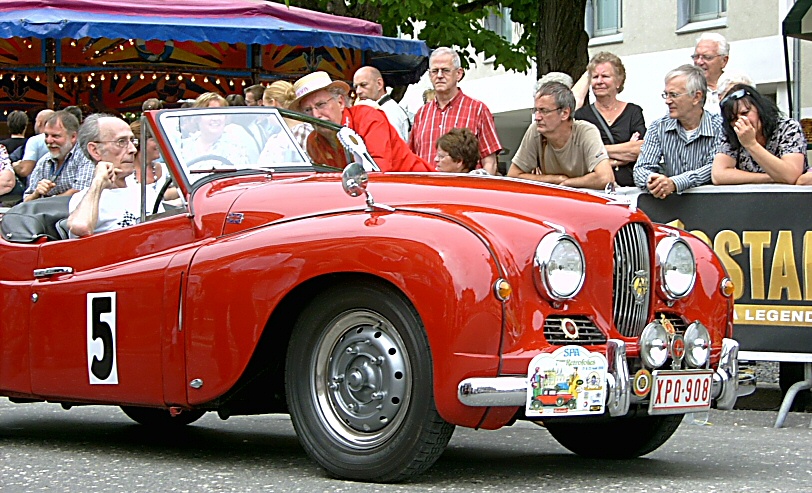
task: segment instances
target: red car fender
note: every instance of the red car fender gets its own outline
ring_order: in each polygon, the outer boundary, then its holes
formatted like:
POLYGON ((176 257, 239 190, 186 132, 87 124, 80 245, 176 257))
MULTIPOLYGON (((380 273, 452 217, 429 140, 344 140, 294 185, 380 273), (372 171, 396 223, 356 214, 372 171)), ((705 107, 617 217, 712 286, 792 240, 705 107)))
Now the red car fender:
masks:
POLYGON ((418 311, 427 333, 433 356, 435 397, 440 414, 451 423, 474 427, 485 410, 463 406, 455 396, 458 382, 469 375, 492 376, 497 374, 502 326, 502 305, 493 294, 493 286, 499 274, 491 254, 481 239, 466 228, 440 217, 416 213, 369 213, 357 211, 352 213, 311 217, 255 229, 233 235, 200 249, 191 263, 186 293, 184 321, 187 344, 187 380, 200 378, 205 383, 201 388, 189 391, 189 404, 196 405, 215 399, 229 390, 245 369, 263 332, 274 310, 285 310, 284 297, 302 283, 324 276, 344 274, 374 276, 397 287, 418 311))

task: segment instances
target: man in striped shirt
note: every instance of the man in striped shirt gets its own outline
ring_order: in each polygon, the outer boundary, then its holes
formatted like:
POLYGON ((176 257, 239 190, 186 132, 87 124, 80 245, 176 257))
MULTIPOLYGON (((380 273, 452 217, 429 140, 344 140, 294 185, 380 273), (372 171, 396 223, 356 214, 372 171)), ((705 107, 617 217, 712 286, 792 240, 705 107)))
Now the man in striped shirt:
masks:
POLYGON ((415 117, 409 142, 410 150, 428 162, 433 164, 436 153, 436 143, 438 138, 454 128, 469 128, 477 137, 479 144, 481 166, 490 174, 496 174, 497 166, 497 156, 501 148, 492 115, 486 105, 462 93, 457 84, 463 75, 459 55, 452 48, 443 47, 433 50, 429 60, 429 75, 435 91, 435 99, 427 103, 419 109, 415 117))
POLYGON ((689 188, 711 183, 712 162, 718 149, 722 132, 722 117, 703 110, 708 90, 706 80, 701 68, 691 65, 683 65, 669 72, 665 78, 665 90, 662 95, 669 109, 669 114, 653 122, 650 126, 633 172, 635 183, 638 187, 663 200, 672 193, 680 193, 689 188))

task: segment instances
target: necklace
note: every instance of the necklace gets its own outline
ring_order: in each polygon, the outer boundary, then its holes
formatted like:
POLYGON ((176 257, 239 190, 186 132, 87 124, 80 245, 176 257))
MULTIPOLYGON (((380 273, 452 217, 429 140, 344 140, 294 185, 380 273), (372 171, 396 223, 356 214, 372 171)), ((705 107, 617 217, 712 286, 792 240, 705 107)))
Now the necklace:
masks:
POLYGON ((614 122, 618 115, 617 116, 616 112, 620 105, 619 101, 615 100, 614 104, 608 107, 602 105, 596 101, 597 107, 601 110, 601 114, 610 126, 614 122))

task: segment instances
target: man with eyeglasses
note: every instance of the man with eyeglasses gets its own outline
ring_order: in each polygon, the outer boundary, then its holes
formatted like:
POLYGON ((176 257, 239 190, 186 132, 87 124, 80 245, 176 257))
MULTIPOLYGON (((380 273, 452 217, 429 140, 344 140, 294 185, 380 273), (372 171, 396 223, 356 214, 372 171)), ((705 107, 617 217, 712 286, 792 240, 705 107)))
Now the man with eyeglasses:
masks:
POLYGON ((541 84, 535 96, 535 105, 533 112, 535 123, 528 128, 513 159, 507 176, 579 188, 602 189, 615 180, 608 155, 597 127, 590 122, 573 119, 576 103, 572 91, 565 85, 559 82, 546 82, 541 84))
POLYGON ((681 193, 686 189, 710 183, 713 160, 719 145, 722 132, 722 117, 717 113, 711 113, 703 109, 707 91, 706 80, 700 67, 685 64, 667 73, 665 80, 665 90, 662 95, 669 110, 669 114, 656 120, 648 128, 640 154, 633 171, 635 185, 662 200, 674 193, 681 193))
POLYGON ((48 152, 38 160, 29 178, 28 186, 24 193, 24 202, 44 197, 73 195, 80 190, 89 186, 93 175, 93 165, 79 149, 76 144, 79 122, 70 112, 62 110, 56 112, 48 118, 43 127, 43 131, 48 152))
MULTIPOLYGON (((118 229, 136 224, 140 218, 141 204, 141 187, 128 187, 126 178, 134 172, 137 140, 126 122, 115 116, 100 113, 91 115, 85 120, 78 133, 78 144, 86 156, 96 167, 89 187, 72 196, 69 205, 70 214, 67 222, 70 238, 87 236, 96 233, 118 229)), ((147 186, 147 204, 154 203, 157 193, 147 186)))
MULTIPOLYGON (((310 115, 316 118, 348 127, 364 139, 367 150, 381 171, 419 172, 435 170, 428 163, 411 152, 408 146, 391 124, 382 110, 366 105, 347 106, 346 99, 350 89, 349 85, 342 81, 333 81, 326 72, 317 71, 298 79, 294 84, 295 99, 290 103, 290 109, 310 115)), ((345 150, 338 140, 336 131, 322 125, 314 125, 314 131, 309 134, 306 142, 307 152, 313 162, 343 168, 348 164, 345 150)))
POLYGON ((457 85, 464 75, 459 56, 452 48, 440 47, 433 51, 429 59, 429 75, 436 97, 420 108, 415 116, 409 143, 411 150, 428 162, 435 162, 437 139, 453 128, 468 128, 477 136, 480 152, 480 165, 490 174, 497 174, 497 156, 502 148, 497 134, 493 117, 487 106, 481 102, 464 94, 457 85))
POLYGON ((723 36, 717 33, 703 33, 697 40, 694 53, 691 57, 695 66, 699 67, 703 72, 705 76, 707 85, 707 92, 706 103, 704 109, 712 113, 720 113, 719 100, 720 102, 717 86, 719 80, 729 59, 729 44, 723 36))

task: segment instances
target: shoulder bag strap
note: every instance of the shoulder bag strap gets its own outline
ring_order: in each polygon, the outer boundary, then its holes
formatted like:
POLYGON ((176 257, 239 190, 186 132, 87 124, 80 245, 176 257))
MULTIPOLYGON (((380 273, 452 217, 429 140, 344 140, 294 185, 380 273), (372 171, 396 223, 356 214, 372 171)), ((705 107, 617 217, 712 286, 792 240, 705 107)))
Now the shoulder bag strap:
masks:
POLYGON ((597 109, 594 103, 589 105, 591 109, 597 118, 597 120, 605 134, 606 134, 610 144, 615 144, 615 141, 605 119, 602 116, 597 109))
POLYGON ((533 174, 541 175, 546 174, 545 155, 547 140, 541 133, 539 133, 540 143, 540 151, 539 155, 537 159, 537 168, 533 169, 533 174))

